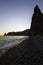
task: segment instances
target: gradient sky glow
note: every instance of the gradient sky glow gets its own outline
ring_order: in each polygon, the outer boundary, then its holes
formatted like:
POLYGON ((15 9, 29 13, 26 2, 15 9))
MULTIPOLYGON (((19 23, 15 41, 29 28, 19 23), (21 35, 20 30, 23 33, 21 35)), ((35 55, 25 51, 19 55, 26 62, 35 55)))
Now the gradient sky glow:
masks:
POLYGON ((26 29, 29 29, 31 24, 31 18, 34 10, 33 10, 36 5, 38 5, 43 13, 43 0, 0 0, 0 35, 3 35, 6 31, 6 33, 10 31, 22 31, 26 29))

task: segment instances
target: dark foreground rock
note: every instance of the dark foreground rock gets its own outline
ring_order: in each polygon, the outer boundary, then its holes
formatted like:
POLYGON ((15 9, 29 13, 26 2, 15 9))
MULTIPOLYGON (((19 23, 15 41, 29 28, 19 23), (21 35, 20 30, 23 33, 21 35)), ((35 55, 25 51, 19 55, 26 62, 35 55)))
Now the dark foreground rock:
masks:
POLYGON ((16 46, 12 48, 5 53, 5 55, 3 55, 0 59, 0 65, 43 65, 43 44, 42 45, 43 41, 43 38, 37 37, 38 36, 34 37, 31 37, 23 41, 23 42, 16 46), (41 49, 42 47, 42 50, 39 49, 41 49), (38 46, 39 44, 39 48, 38 46))

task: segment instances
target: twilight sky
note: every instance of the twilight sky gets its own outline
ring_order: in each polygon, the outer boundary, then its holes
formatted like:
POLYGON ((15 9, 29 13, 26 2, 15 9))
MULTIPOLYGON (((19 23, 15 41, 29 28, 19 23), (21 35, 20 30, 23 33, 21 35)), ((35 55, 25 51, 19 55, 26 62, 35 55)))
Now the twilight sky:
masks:
POLYGON ((34 10, 33 10, 36 5, 38 5, 43 13, 43 0, 0 0, 0 35, 3 35, 6 31, 6 33, 10 31, 22 31, 26 29, 29 29, 30 28, 32 15, 34 10))

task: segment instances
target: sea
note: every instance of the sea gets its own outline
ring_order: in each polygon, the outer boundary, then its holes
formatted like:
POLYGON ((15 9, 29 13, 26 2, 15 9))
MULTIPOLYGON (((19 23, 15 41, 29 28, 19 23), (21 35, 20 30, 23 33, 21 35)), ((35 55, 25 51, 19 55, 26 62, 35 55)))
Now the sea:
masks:
POLYGON ((28 38, 28 36, 0 36, 0 55, 1 57, 4 53, 5 55, 5 51, 6 52, 11 48, 14 46, 19 44, 24 40, 28 38))

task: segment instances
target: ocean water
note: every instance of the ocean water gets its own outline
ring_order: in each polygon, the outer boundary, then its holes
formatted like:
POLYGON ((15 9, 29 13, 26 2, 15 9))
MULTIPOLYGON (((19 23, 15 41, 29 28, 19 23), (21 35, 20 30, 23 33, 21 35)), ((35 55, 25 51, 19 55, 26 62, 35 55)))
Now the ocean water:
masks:
POLYGON ((13 47, 13 46, 18 44, 27 38, 29 37, 27 36, 0 36, 0 56, 4 54, 9 48, 13 47))

